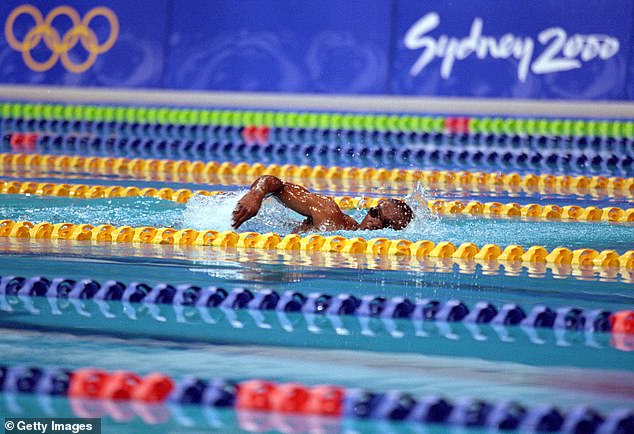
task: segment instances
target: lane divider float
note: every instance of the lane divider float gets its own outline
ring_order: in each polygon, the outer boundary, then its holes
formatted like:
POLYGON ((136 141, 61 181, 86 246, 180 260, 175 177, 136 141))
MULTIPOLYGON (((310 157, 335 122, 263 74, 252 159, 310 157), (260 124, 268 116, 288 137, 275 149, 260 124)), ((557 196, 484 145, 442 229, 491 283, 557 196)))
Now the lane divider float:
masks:
POLYGON ((466 324, 484 324, 567 330, 634 335, 634 309, 614 312, 602 309, 585 310, 581 308, 566 306, 553 309, 540 304, 527 311, 518 304, 510 303, 497 307, 488 301, 478 301, 470 308, 460 300, 441 301, 427 298, 412 300, 402 296, 386 297, 371 295, 356 296, 351 294, 341 293, 335 295, 319 292, 305 294, 290 289, 281 294, 268 288, 253 291, 243 288, 228 289, 212 286, 203 288, 189 284, 173 285, 166 283, 159 283, 153 286, 141 282, 123 283, 112 279, 103 284, 91 279, 76 280, 61 278, 3 276, 0 280, 0 296, 16 296, 115 301, 151 304, 242 310, 276 311, 320 315, 368 317, 434 322, 462 322, 466 324))
POLYGON ((64 104, 42 104, 11 102, 0 103, 0 117, 4 118, 45 119, 118 122, 165 123, 185 125, 202 124, 241 126, 251 126, 348 129, 386 131, 413 131, 466 133, 523 134, 557 136, 600 136, 620 138, 634 137, 634 121, 629 120, 533 118, 527 117, 503 117, 425 116, 405 114, 376 114, 238 110, 211 110, 159 107, 64 104))
MULTIPOLYGON (((0 310, 9 313, 23 311, 35 316, 50 315, 68 315, 90 322, 100 313, 105 321, 116 318, 135 321, 151 318, 158 324, 147 337, 169 338, 176 327, 187 325, 176 333, 194 340, 206 339, 195 333, 187 334, 195 328, 220 326, 215 333, 225 333, 224 325, 240 331, 251 328, 251 332, 264 331, 267 338, 275 342, 279 333, 297 333, 305 331, 320 336, 346 336, 347 343, 359 349, 376 350, 374 338, 395 338, 391 346, 398 345, 398 351, 417 352, 421 347, 404 345, 403 338, 444 338, 454 343, 464 335, 479 343, 491 342, 497 338, 508 346, 509 342, 528 343, 541 346, 551 345, 550 356, 559 348, 584 345, 594 351, 610 347, 623 352, 634 352, 634 335, 631 331, 631 317, 626 310, 616 314, 614 325, 610 325, 610 313, 601 310, 585 311, 566 307, 558 309, 555 313, 559 319, 550 327, 545 326, 554 316, 547 308, 536 306, 517 324, 522 314, 511 306, 504 306, 491 316, 491 306, 485 302, 474 306, 472 311, 477 311, 470 320, 455 321, 458 317, 454 308, 460 302, 437 302, 444 305, 440 310, 433 300, 425 309, 433 318, 419 318, 399 319, 388 304, 401 303, 401 298, 377 298, 370 303, 371 295, 360 303, 376 305, 369 314, 347 315, 345 310, 339 309, 340 315, 332 313, 334 304, 343 307, 352 300, 344 294, 345 302, 326 300, 330 306, 317 312, 311 308, 304 310, 300 307, 314 305, 290 291, 282 293, 274 309, 262 303, 271 293, 246 295, 242 289, 223 293, 221 289, 192 287, 186 284, 175 287, 176 293, 169 304, 170 285, 161 283, 151 287, 136 283, 127 285, 117 281, 108 281, 101 285, 90 279, 74 280, 65 278, 61 283, 49 283, 63 289, 48 295, 45 278, 37 277, 25 280, 20 288, 21 277, 6 276, 5 284, 0 295, 0 310), (92 298, 76 298, 78 294, 94 291, 96 284, 100 288, 92 298), (46 291, 47 295, 42 296, 24 294, 37 294, 46 291), (611 332, 601 331, 611 327, 615 329, 611 332), (207 293, 215 294, 213 298, 207 298, 207 293)), ((103 330, 107 332, 112 329, 107 326, 103 330)), ((331 348, 340 348, 334 342, 331 348)), ((213 334, 203 333, 213 339, 213 334)))
MULTIPOLYGON (((535 153, 551 151, 566 152, 576 156, 584 154, 589 158, 614 153, 626 156, 634 146, 634 137, 617 139, 610 137, 572 137, 501 134, 425 132, 315 129, 256 126, 185 125, 109 122, 27 121, 20 119, 0 119, 0 126, 13 150, 21 146, 37 144, 45 148, 60 149, 71 149, 75 146, 94 151, 120 148, 126 143, 148 152, 162 151, 153 144, 163 143, 177 151, 188 143, 192 146, 202 142, 208 147, 215 142, 220 144, 289 145, 312 145, 317 147, 329 145, 362 147, 360 149, 372 149, 378 146, 395 151, 411 146, 413 151, 423 147, 440 146, 449 147, 455 151, 466 150, 477 151, 522 151, 535 153)), ((622 159, 624 167, 631 165, 631 159, 622 159)))
POLYGON ((374 238, 367 240, 361 237, 324 236, 316 234, 305 235, 291 234, 283 236, 273 233, 242 232, 184 229, 122 226, 118 227, 106 224, 95 226, 88 224, 59 223, 0 220, 0 237, 48 240, 67 240, 115 243, 138 243, 189 246, 211 246, 224 249, 235 248, 248 248, 285 251, 290 250, 313 252, 330 252, 348 254, 365 254, 375 256, 387 255, 422 258, 426 257, 471 259, 489 261, 557 264, 574 266, 587 269, 608 267, 634 270, 634 249, 621 254, 613 250, 598 251, 590 248, 569 249, 565 247, 557 247, 549 251, 542 246, 533 245, 526 249, 514 243, 503 248, 493 243, 483 245, 480 249, 475 243, 465 242, 457 246, 448 241, 434 242, 428 240, 412 241, 402 239, 374 238))
MULTIPOLYGON (((145 424, 155 426, 162 424, 177 424, 189 430, 195 427, 218 432, 228 432, 235 429, 235 425, 246 432, 290 432, 305 432, 338 432, 345 429, 361 432, 368 427, 363 418, 356 419, 305 415, 299 418, 295 412, 266 412, 237 408, 232 412, 219 412, 210 406, 202 406, 201 417, 192 418, 188 411, 189 403, 179 404, 174 402, 148 403, 139 400, 119 401, 115 404, 110 400, 73 398, 51 401, 49 394, 36 393, 39 399, 29 403, 31 412, 38 411, 51 417, 62 418, 69 414, 82 418, 102 418, 108 416, 117 423, 128 423, 136 416, 145 424), (34 403, 38 405, 39 409, 33 408, 34 403)), ((628 428, 628 411, 624 409, 608 413, 601 425, 601 431, 596 431, 594 414, 591 410, 578 407, 567 412, 578 411, 578 416, 567 415, 566 432, 596 432, 600 434, 611 433, 620 429, 622 432, 628 428), (576 420, 590 419, 590 422, 577 423, 576 420), (586 426, 589 431, 582 431, 586 426)), ((26 410, 16 398, 16 392, 10 392, 5 395, 7 402, 4 408, 8 411, 7 417, 22 417, 26 410)), ((38 368, 33 366, 12 366, 3 368, 16 370, 22 369, 25 375, 11 372, 12 377, 28 375, 28 371, 34 372, 38 368)), ((413 421, 405 423, 413 429, 420 428, 420 422, 412 417, 413 421)), ((500 422, 496 424, 499 430, 507 425, 500 422)), ((468 405, 465 401, 459 405, 468 405)), ((220 407, 217 400, 215 406, 220 407)))
POLYGON ((546 187, 552 191, 557 190, 562 194, 571 194, 576 191, 583 196, 593 190, 603 190, 617 192, 629 196, 634 196, 634 177, 629 178, 594 176, 540 175, 530 174, 526 175, 482 172, 417 170, 370 168, 312 166, 287 164, 285 165, 253 163, 209 162, 181 160, 135 159, 108 157, 91 157, 60 155, 19 154, 0 154, 1 169, 4 173, 25 170, 43 170, 71 174, 87 173, 91 174, 108 175, 155 176, 160 173, 168 174, 175 179, 193 179, 199 182, 208 182, 216 175, 246 176, 253 179, 262 175, 273 175, 285 179, 346 179, 362 182, 366 181, 389 182, 408 182, 415 186, 419 181, 427 188, 446 186, 467 188, 473 186, 498 186, 506 190, 520 188, 535 192, 546 187))
MULTIPOLYGON (((617 282, 627 284, 634 283, 634 271, 623 268, 606 267, 598 268, 580 265, 534 262, 500 262, 496 260, 426 257, 383 255, 376 256, 343 254, 334 252, 324 255, 320 252, 293 250, 235 249, 201 249, 186 245, 170 245, 168 250, 161 244, 130 243, 126 245, 126 255, 130 256, 164 258, 182 258, 203 263, 212 260, 273 264, 279 264, 281 260, 285 265, 336 268, 348 268, 374 270, 391 270, 424 272, 436 274, 476 274, 480 276, 490 276, 501 275, 505 277, 571 279, 583 281, 617 282)), ((73 253, 77 245, 64 241, 50 240, 45 244, 38 244, 37 249, 39 253, 44 249, 58 253, 73 253)), ((7 238, 3 248, 8 252, 22 254, 32 252, 33 245, 19 238, 7 238)), ((121 254, 115 244, 103 245, 92 254, 116 256, 121 254)))
POLYGON ((159 404, 170 403, 232 408, 242 410, 340 418, 380 419, 439 424, 457 427, 475 427, 532 432, 556 431, 573 432, 595 432, 605 434, 629 432, 634 428, 634 413, 627 409, 614 410, 605 415, 588 406, 577 406, 563 412, 553 405, 526 407, 514 401, 493 402, 474 398, 464 398, 453 401, 437 395, 417 396, 397 391, 381 392, 323 384, 311 386, 295 382, 279 383, 263 379, 234 380, 218 378, 207 380, 191 376, 176 379, 156 371, 142 376, 130 371, 109 371, 98 368, 63 369, 16 365, 18 366, 0 366, 3 391, 62 396, 72 399, 105 400, 159 404))
POLYGON ((469 142, 468 137, 458 140, 450 137, 445 144, 438 138, 421 138, 419 143, 404 143, 397 145, 379 142, 369 145, 339 139, 338 142, 305 140, 301 143, 288 137, 261 143, 243 140, 237 131, 233 136, 222 140, 208 138, 186 139, 151 139, 50 135, 34 133, 14 133, 4 138, 4 148, 16 152, 38 152, 44 154, 90 155, 112 157, 170 158, 259 162, 283 164, 295 162, 312 164, 370 166, 376 165, 397 166, 476 168, 482 170, 501 170, 507 172, 512 170, 588 174, 631 174, 634 159, 630 154, 634 149, 634 144, 610 145, 613 149, 606 151, 562 149, 553 144, 545 149, 534 149, 528 146, 514 148, 504 143, 486 148, 464 144, 469 142), (427 143, 432 140, 439 143, 427 143))
POLYGON ((51 145, 62 144, 65 140, 60 136, 77 135, 66 138, 76 140, 88 139, 92 142, 100 144, 103 138, 148 139, 161 140, 170 139, 188 141, 257 144, 281 143, 324 145, 330 144, 345 145, 389 146, 396 147, 411 145, 447 145, 453 148, 468 146, 474 148, 515 149, 542 151, 555 149, 573 151, 612 152, 628 153, 634 145, 634 136, 628 137, 545 134, 521 134, 505 132, 433 131, 424 131, 314 128, 258 125, 237 126, 214 124, 195 124, 151 123, 120 121, 75 121, 51 119, 38 120, 19 118, 0 118, 0 127, 7 134, 15 135, 12 140, 34 139, 39 135, 56 135, 51 145))

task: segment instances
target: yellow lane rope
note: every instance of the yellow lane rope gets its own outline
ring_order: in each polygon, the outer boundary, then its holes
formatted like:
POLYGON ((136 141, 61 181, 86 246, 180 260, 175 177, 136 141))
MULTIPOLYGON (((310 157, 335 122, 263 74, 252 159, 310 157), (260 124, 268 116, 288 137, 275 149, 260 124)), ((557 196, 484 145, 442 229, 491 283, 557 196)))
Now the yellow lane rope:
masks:
POLYGON ((459 188, 500 187, 499 191, 554 192, 564 195, 572 194, 585 195, 592 191, 600 190, 610 194, 616 193, 630 197, 634 197, 634 178, 629 178, 594 176, 540 175, 530 174, 525 175, 481 172, 418 170, 369 168, 282 165, 272 164, 266 166, 260 163, 253 164, 224 162, 225 163, 181 160, 135 159, 108 157, 92 157, 57 155, 19 154, 0 154, 1 168, 4 173, 25 170, 41 170, 80 174, 85 173, 104 175, 130 176, 140 178, 192 181, 199 183, 210 183, 219 175, 247 176, 252 179, 265 174, 278 176, 284 179, 316 179, 410 183, 414 185, 420 181, 426 188, 453 189, 459 188))
MULTIPOLYGON (((521 205, 517 203, 506 203, 435 199, 427 201, 427 206, 433 213, 441 215, 467 215, 497 218, 527 218, 545 220, 600 221, 613 222, 634 222, 634 208, 623 209, 616 207, 608 207, 600 208, 593 206, 582 207, 574 205, 560 206, 552 204, 541 205, 537 204, 521 205)), ((127 186, 111 186, 80 184, 39 183, 30 181, 0 181, 0 194, 33 194, 45 196, 84 198, 105 198, 145 196, 185 203, 196 194, 208 196, 222 194, 222 191, 216 191, 162 188, 127 186)), ((334 200, 342 209, 369 208, 375 206, 383 197, 367 197, 335 196, 334 200)))
MULTIPOLYGON (((212 261, 233 261, 252 264, 277 264, 282 263, 294 266, 412 271, 420 272, 474 274, 480 272, 484 275, 490 276, 503 275, 511 278, 521 276, 532 278, 544 278, 549 274, 558 279, 572 278, 587 281, 615 281, 620 278, 621 283, 634 283, 634 269, 590 266, 534 262, 502 262, 495 260, 483 260, 475 259, 399 256, 331 253, 325 254, 319 251, 244 249, 225 249, 199 248, 186 245, 168 245, 138 243, 99 245, 97 253, 112 256, 123 255, 127 256, 186 259, 202 266, 212 261), (111 248, 103 250, 106 246, 111 248)), ((31 252, 35 249, 39 252, 48 251, 76 253, 77 243, 82 244, 86 241, 46 240, 45 244, 32 245, 28 239, 6 238, 2 245, 4 251, 21 254, 31 252)))
MULTIPOLYGON (((554 195, 579 199, 579 196, 588 196, 594 199, 613 199, 634 202, 634 198, 619 191, 605 189, 573 188, 552 188, 539 183, 532 186, 477 185, 469 185, 465 186, 437 184, 430 185, 424 188, 425 192, 432 195, 438 194, 461 195, 494 195, 514 197, 523 196, 527 199, 534 196, 545 195, 554 195)), ((36 170, 16 171, 9 169, 4 171, 0 167, 0 173, 18 179, 36 179, 45 178, 49 180, 55 179, 65 183, 68 178, 73 180, 69 182, 79 182, 83 179, 106 179, 114 177, 119 177, 127 180, 146 181, 162 183, 172 182, 198 184, 203 188, 209 185, 219 186, 246 187, 253 183, 254 178, 246 175, 220 174, 210 175, 204 183, 200 178, 196 179, 189 174, 182 176, 174 176, 170 173, 130 175, 131 174, 95 175, 84 173, 66 173, 36 170)), ((406 195, 412 192, 417 187, 416 183, 403 182, 375 181, 366 182, 348 179, 302 178, 285 178, 318 192, 345 192, 349 195, 378 194, 391 194, 406 195)), ((548 175, 538 175, 543 178, 548 175)))
POLYGON ((549 251, 542 246, 532 246, 526 249, 518 245, 509 245, 503 248, 495 244, 486 244, 481 247, 467 241, 457 246, 448 241, 434 242, 428 240, 412 241, 401 239, 374 238, 367 240, 360 237, 349 238, 311 234, 303 236, 290 234, 283 237, 274 233, 243 232, 203 230, 165 228, 100 225, 61 223, 53 224, 48 222, 34 223, 26 221, 1 220, 0 225, 0 237, 47 240, 52 239, 121 243, 163 244, 185 246, 211 246, 222 249, 233 248, 249 248, 280 251, 295 250, 310 252, 331 252, 347 254, 365 254, 375 256, 392 256, 471 259, 486 261, 496 260, 500 262, 523 263, 561 264, 589 268, 609 267, 634 270, 634 249, 620 255, 614 250, 599 251, 589 248, 571 250, 565 247, 558 247, 549 251))

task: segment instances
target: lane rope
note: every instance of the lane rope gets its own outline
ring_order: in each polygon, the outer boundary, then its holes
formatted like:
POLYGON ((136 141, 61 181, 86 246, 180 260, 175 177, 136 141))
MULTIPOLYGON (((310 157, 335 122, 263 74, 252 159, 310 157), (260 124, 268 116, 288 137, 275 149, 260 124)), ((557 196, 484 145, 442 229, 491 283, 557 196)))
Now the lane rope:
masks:
POLYGON ((244 232, 184 229, 124 226, 117 227, 106 224, 95 226, 88 224, 59 223, 0 220, 0 237, 42 240, 69 240, 114 243, 133 243, 190 246, 211 246, 224 249, 236 248, 241 249, 247 248, 284 251, 291 250, 314 252, 398 256, 422 258, 458 258, 468 260, 554 264, 569 265, 585 269, 610 267, 634 270, 634 249, 621 254, 613 250, 598 251, 591 248, 580 248, 573 250, 563 247, 557 247, 549 251, 542 246, 533 245, 527 249, 514 244, 504 247, 491 243, 480 247, 468 241, 456 246, 450 241, 433 242, 428 240, 412 241, 401 239, 374 238, 367 240, 361 237, 324 236, 316 234, 305 235, 291 234, 283 236, 273 233, 244 232))
MULTIPOLYGON (((203 263, 212 260, 273 264, 282 262, 286 265, 377 270, 413 271, 443 274, 452 273, 491 276, 499 275, 509 278, 523 277, 536 278, 573 279, 583 281, 619 282, 629 284, 634 283, 634 270, 606 266, 599 268, 569 264, 537 262, 502 262, 495 260, 484 260, 453 258, 422 257, 383 255, 355 255, 332 252, 326 255, 312 251, 289 250, 239 249, 217 249, 209 250, 193 248, 187 245, 170 245, 168 250, 164 244, 129 243, 125 245, 125 256, 187 259, 203 263)), ((27 238, 5 238, 2 247, 6 252, 17 253, 27 253, 32 251, 33 247, 27 238)), ((46 245, 40 244, 36 247, 39 253, 45 248, 54 253, 73 253, 76 245, 65 240, 47 240, 46 245)), ((110 244, 110 247, 102 245, 91 254, 117 256, 122 254, 117 248, 117 244, 110 244)))
POLYGON ((391 131, 455 132, 525 134, 552 136, 603 136, 619 138, 623 137, 628 138, 634 137, 634 120, 603 120, 534 118, 526 117, 478 117, 399 115, 279 111, 239 110, 209 110, 155 107, 61 104, 42 104, 6 102, 0 105, 0 117, 7 118, 76 120, 94 121, 99 120, 106 121, 179 124, 183 125, 204 124, 239 126, 251 126, 321 128, 391 131))
MULTIPOLYGON (((553 309, 544 305, 537 305, 528 310, 513 302, 498 307, 487 301, 477 301, 470 309, 464 302, 454 299, 446 301, 424 298, 412 300, 403 296, 394 296, 390 298, 368 294, 359 296, 345 293, 331 294, 321 292, 303 293, 292 289, 281 293, 269 289, 250 290, 243 288, 226 289, 213 286, 203 288, 190 284, 172 285, 168 283, 159 283, 153 286, 140 282, 124 283, 111 279, 103 284, 91 279, 76 280, 63 278, 4 276, 0 279, 0 296, 17 296, 93 300, 120 301, 124 303, 139 303, 181 306, 209 307, 233 310, 244 310, 298 312, 311 315, 349 316, 433 322, 462 322, 466 324, 484 324, 580 331, 634 335, 634 310, 626 310, 614 312, 603 309, 586 310, 568 305, 553 309)), ((6 308, 6 302, 0 308, 6 308)))
MULTIPOLYGON (((262 295, 245 296, 244 290, 235 295, 221 292, 219 288, 201 288, 185 284, 177 286, 171 304, 162 304, 167 298, 159 294, 171 291, 170 286, 162 283, 146 288, 136 283, 128 285, 113 280, 104 282, 91 298, 76 298, 77 294, 92 293, 98 284, 90 279, 75 280, 62 278, 60 283, 54 283, 60 291, 48 291, 52 283, 43 277, 36 277, 23 281, 20 287, 21 277, 6 276, 5 285, 0 297, 0 310, 8 313, 24 311, 41 318, 45 315, 66 315, 69 320, 75 315, 85 321, 93 321, 100 313, 105 320, 116 318, 135 321, 150 318, 169 331, 167 337, 160 327, 153 327, 151 333, 145 332, 144 337, 168 338, 176 326, 186 325, 176 333, 199 341, 201 336, 190 336, 188 332, 202 327, 227 325, 236 330, 264 331, 275 342, 275 332, 286 333, 307 332, 318 335, 346 336, 346 344, 351 344, 350 339, 356 339, 354 346, 359 349, 376 350, 373 338, 382 337, 397 339, 400 346, 397 351, 417 352, 420 348, 406 345, 402 338, 444 338, 452 342, 463 336, 470 338, 479 343, 492 342, 497 338, 508 346, 510 334, 519 339, 518 344, 551 345, 549 354, 552 358, 558 347, 585 346, 594 351, 611 348, 625 352, 634 351, 634 338, 631 311, 622 311, 612 315, 602 310, 583 311, 566 308, 554 313, 560 319, 556 327, 542 327, 548 321, 553 321, 553 312, 537 306, 518 324, 513 324, 522 314, 517 308, 505 306, 491 318, 492 307, 486 303, 474 305, 473 320, 452 321, 460 311, 455 308, 458 304, 452 301, 446 301, 444 311, 436 309, 433 303, 425 311, 434 313, 434 319, 419 318, 402 321, 388 314, 398 312, 387 306, 402 303, 398 298, 362 302, 367 306, 374 306, 369 315, 355 315, 356 321, 346 316, 331 313, 331 306, 317 313, 303 312, 298 306, 313 306, 291 291, 282 292, 275 309, 266 309, 259 303, 272 295, 267 291, 262 295), (46 292, 46 296, 28 295, 39 293, 46 292), (615 330, 608 333, 600 330, 611 328, 615 330), (206 306, 217 302, 221 304, 216 307, 206 306), (232 303, 226 303, 228 297, 234 298, 232 303), (247 305, 242 307, 235 304, 242 304, 246 299, 247 305), (579 333, 586 339, 579 339, 579 333)), ((519 355, 521 361, 534 360, 532 353, 519 355)), ((345 296, 345 304, 336 300, 328 306, 350 304, 351 298, 345 296)), ((339 348, 335 342, 331 347, 339 348)))
POLYGON ((279 383, 263 379, 249 379, 240 381, 218 378, 207 380, 189 376, 176 380, 165 374, 154 372, 142 376, 130 371, 109 371, 97 368, 80 368, 72 370, 54 367, 44 368, 18 365, 10 366, 0 366, 5 394, 13 392, 63 396, 86 400, 115 400, 150 404, 171 403, 231 408, 241 411, 247 410, 309 416, 313 415, 337 418, 367 418, 405 421, 422 424, 431 423, 457 427, 501 429, 518 429, 523 432, 554 431, 576 432, 581 429, 609 434, 627 432, 634 428, 634 413, 629 409, 620 408, 603 415, 588 405, 576 406, 563 412, 553 405, 545 404, 533 407, 526 407, 515 401, 501 401, 497 402, 474 398, 463 398, 453 401, 437 395, 417 396, 399 391, 381 392, 330 385, 310 386, 295 382, 279 383))
POLYGON ((19 154, 0 154, 1 169, 4 174, 24 170, 41 170, 54 171, 67 174, 84 174, 113 175, 157 178, 157 173, 170 178, 210 183, 216 175, 228 175, 255 178, 262 175, 271 175, 286 179, 346 179, 351 181, 364 182, 370 181, 411 183, 414 187, 419 181, 426 188, 445 186, 466 188, 473 186, 499 187, 503 191, 525 190, 536 192, 543 188, 561 194, 574 194, 585 195, 594 190, 603 190, 609 192, 616 192, 629 197, 634 196, 634 177, 629 178, 594 176, 541 175, 529 174, 524 175, 497 173, 459 171, 412 170, 397 169, 313 166, 288 164, 284 165, 253 163, 209 162, 181 160, 169 160, 111 157, 91 157, 59 155, 19 154))
POLYGON ((606 151, 587 150, 585 145, 579 150, 566 149, 553 143, 543 145, 543 149, 532 149, 528 147, 512 147, 504 142, 484 148, 465 143, 476 139, 466 137, 459 140, 451 137, 444 143, 438 138, 410 138, 395 144, 393 138, 373 139, 374 144, 365 144, 363 138, 355 137, 349 140, 336 136, 332 139, 320 138, 273 137, 257 141, 242 139, 243 132, 227 132, 221 139, 214 134, 199 134, 199 137, 167 138, 148 139, 144 138, 108 137, 94 137, 70 135, 51 136, 32 133, 14 133, 4 139, 4 148, 16 152, 35 152, 46 154, 90 155, 108 157, 178 158, 189 160, 214 160, 260 162, 281 164, 294 163, 337 165, 440 168, 445 167, 509 172, 516 170, 566 174, 627 175, 632 173, 634 145, 609 145, 610 149, 606 151))
POLYGON ((377 393, 366 391, 370 395, 364 399, 358 398, 362 391, 355 389, 343 389, 333 386, 307 386, 295 383, 258 383, 253 380, 234 381, 223 379, 206 380, 191 376, 176 380, 158 373, 139 376, 129 372, 115 373, 98 369, 90 371, 86 368, 70 369, 21 365, 2 365, 0 369, 5 381, 7 403, 5 409, 17 418, 23 416, 25 410, 15 398, 17 392, 37 394, 41 397, 36 402, 42 414, 60 418, 69 412, 79 418, 101 418, 108 416, 116 423, 125 423, 137 416, 140 422, 153 426, 176 423, 190 430, 194 427, 226 432, 236 427, 249 432, 273 431, 286 432, 292 427, 293 432, 337 432, 346 429, 361 432, 367 427, 367 416, 395 420, 403 420, 412 430, 420 429, 420 423, 426 423, 457 426, 479 424, 494 430, 507 430, 522 427, 526 430, 549 429, 556 426, 564 433, 589 432, 604 434, 630 432, 632 427, 632 411, 624 408, 601 414, 589 407, 580 405, 569 408, 562 414, 560 410, 546 404, 546 409, 527 408, 515 402, 493 402, 467 398, 451 400, 441 396, 415 396, 416 403, 412 409, 411 394, 397 392, 377 393), (96 383, 116 389, 124 394, 124 401, 131 401, 133 405, 113 405, 112 399, 69 397, 71 378, 77 373, 85 378, 88 372, 97 374, 96 383), (269 411, 256 411, 236 405, 238 392, 243 383, 251 390, 256 386, 274 386, 274 391, 268 390, 269 411), (369 413, 340 411, 337 417, 342 401, 345 409, 350 409, 354 403, 363 406, 371 405, 369 413), (202 406, 204 418, 192 417, 186 410, 192 403, 202 406), (302 402, 306 396, 311 405, 301 405, 301 417, 295 412, 297 400, 302 402), (116 386, 124 380, 131 380, 131 393, 116 386), (51 405, 50 395, 67 396, 71 399, 53 401, 57 405, 51 405), (215 407, 234 407, 234 413, 215 411, 215 407), (160 401, 165 392, 160 393, 163 388, 168 389, 167 399, 160 401), (141 393, 138 388, 152 389, 154 393, 141 393), (290 399, 289 394, 298 392, 300 397, 290 399))

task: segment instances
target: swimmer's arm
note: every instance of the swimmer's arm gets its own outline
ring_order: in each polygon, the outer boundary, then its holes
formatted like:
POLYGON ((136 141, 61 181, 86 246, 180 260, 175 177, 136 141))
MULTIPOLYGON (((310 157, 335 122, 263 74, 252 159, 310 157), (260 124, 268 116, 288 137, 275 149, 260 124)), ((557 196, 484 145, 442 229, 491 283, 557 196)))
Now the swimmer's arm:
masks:
POLYGON ((238 203, 233 213, 233 222, 232 226, 236 229, 246 221, 256 215, 260 208, 262 201, 265 197, 273 195, 278 200, 286 207, 306 217, 313 219, 320 216, 329 205, 328 199, 320 195, 312 193, 303 187, 295 184, 282 182, 279 178, 272 176, 262 176, 253 183, 250 190, 238 203))
POLYGON ((249 219, 258 214, 262 202, 265 197, 278 193, 283 188, 283 183, 279 178, 272 176, 261 176, 251 185, 250 189, 238 202, 232 214, 232 227, 236 229, 249 219))

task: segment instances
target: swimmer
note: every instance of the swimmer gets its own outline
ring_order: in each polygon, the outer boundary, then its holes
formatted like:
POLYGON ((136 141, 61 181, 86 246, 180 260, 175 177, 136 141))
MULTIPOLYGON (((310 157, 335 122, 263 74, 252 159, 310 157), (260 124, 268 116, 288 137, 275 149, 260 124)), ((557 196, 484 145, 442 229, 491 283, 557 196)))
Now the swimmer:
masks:
POLYGON ((414 214, 412 210, 404 201, 396 199, 383 200, 377 205, 369 209, 364 219, 359 223, 342 211, 333 199, 319 194, 313 193, 301 186, 283 181, 274 176, 261 176, 251 186, 249 191, 239 200, 232 214, 232 227, 237 230, 244 222, 257 215, 265 197, 273 196, 283 205, 305 217, 304 222, 294 229, 293 233, 312 231, 363 230, 377 230, 387 228, 402 230, 413 220, 414 214))

